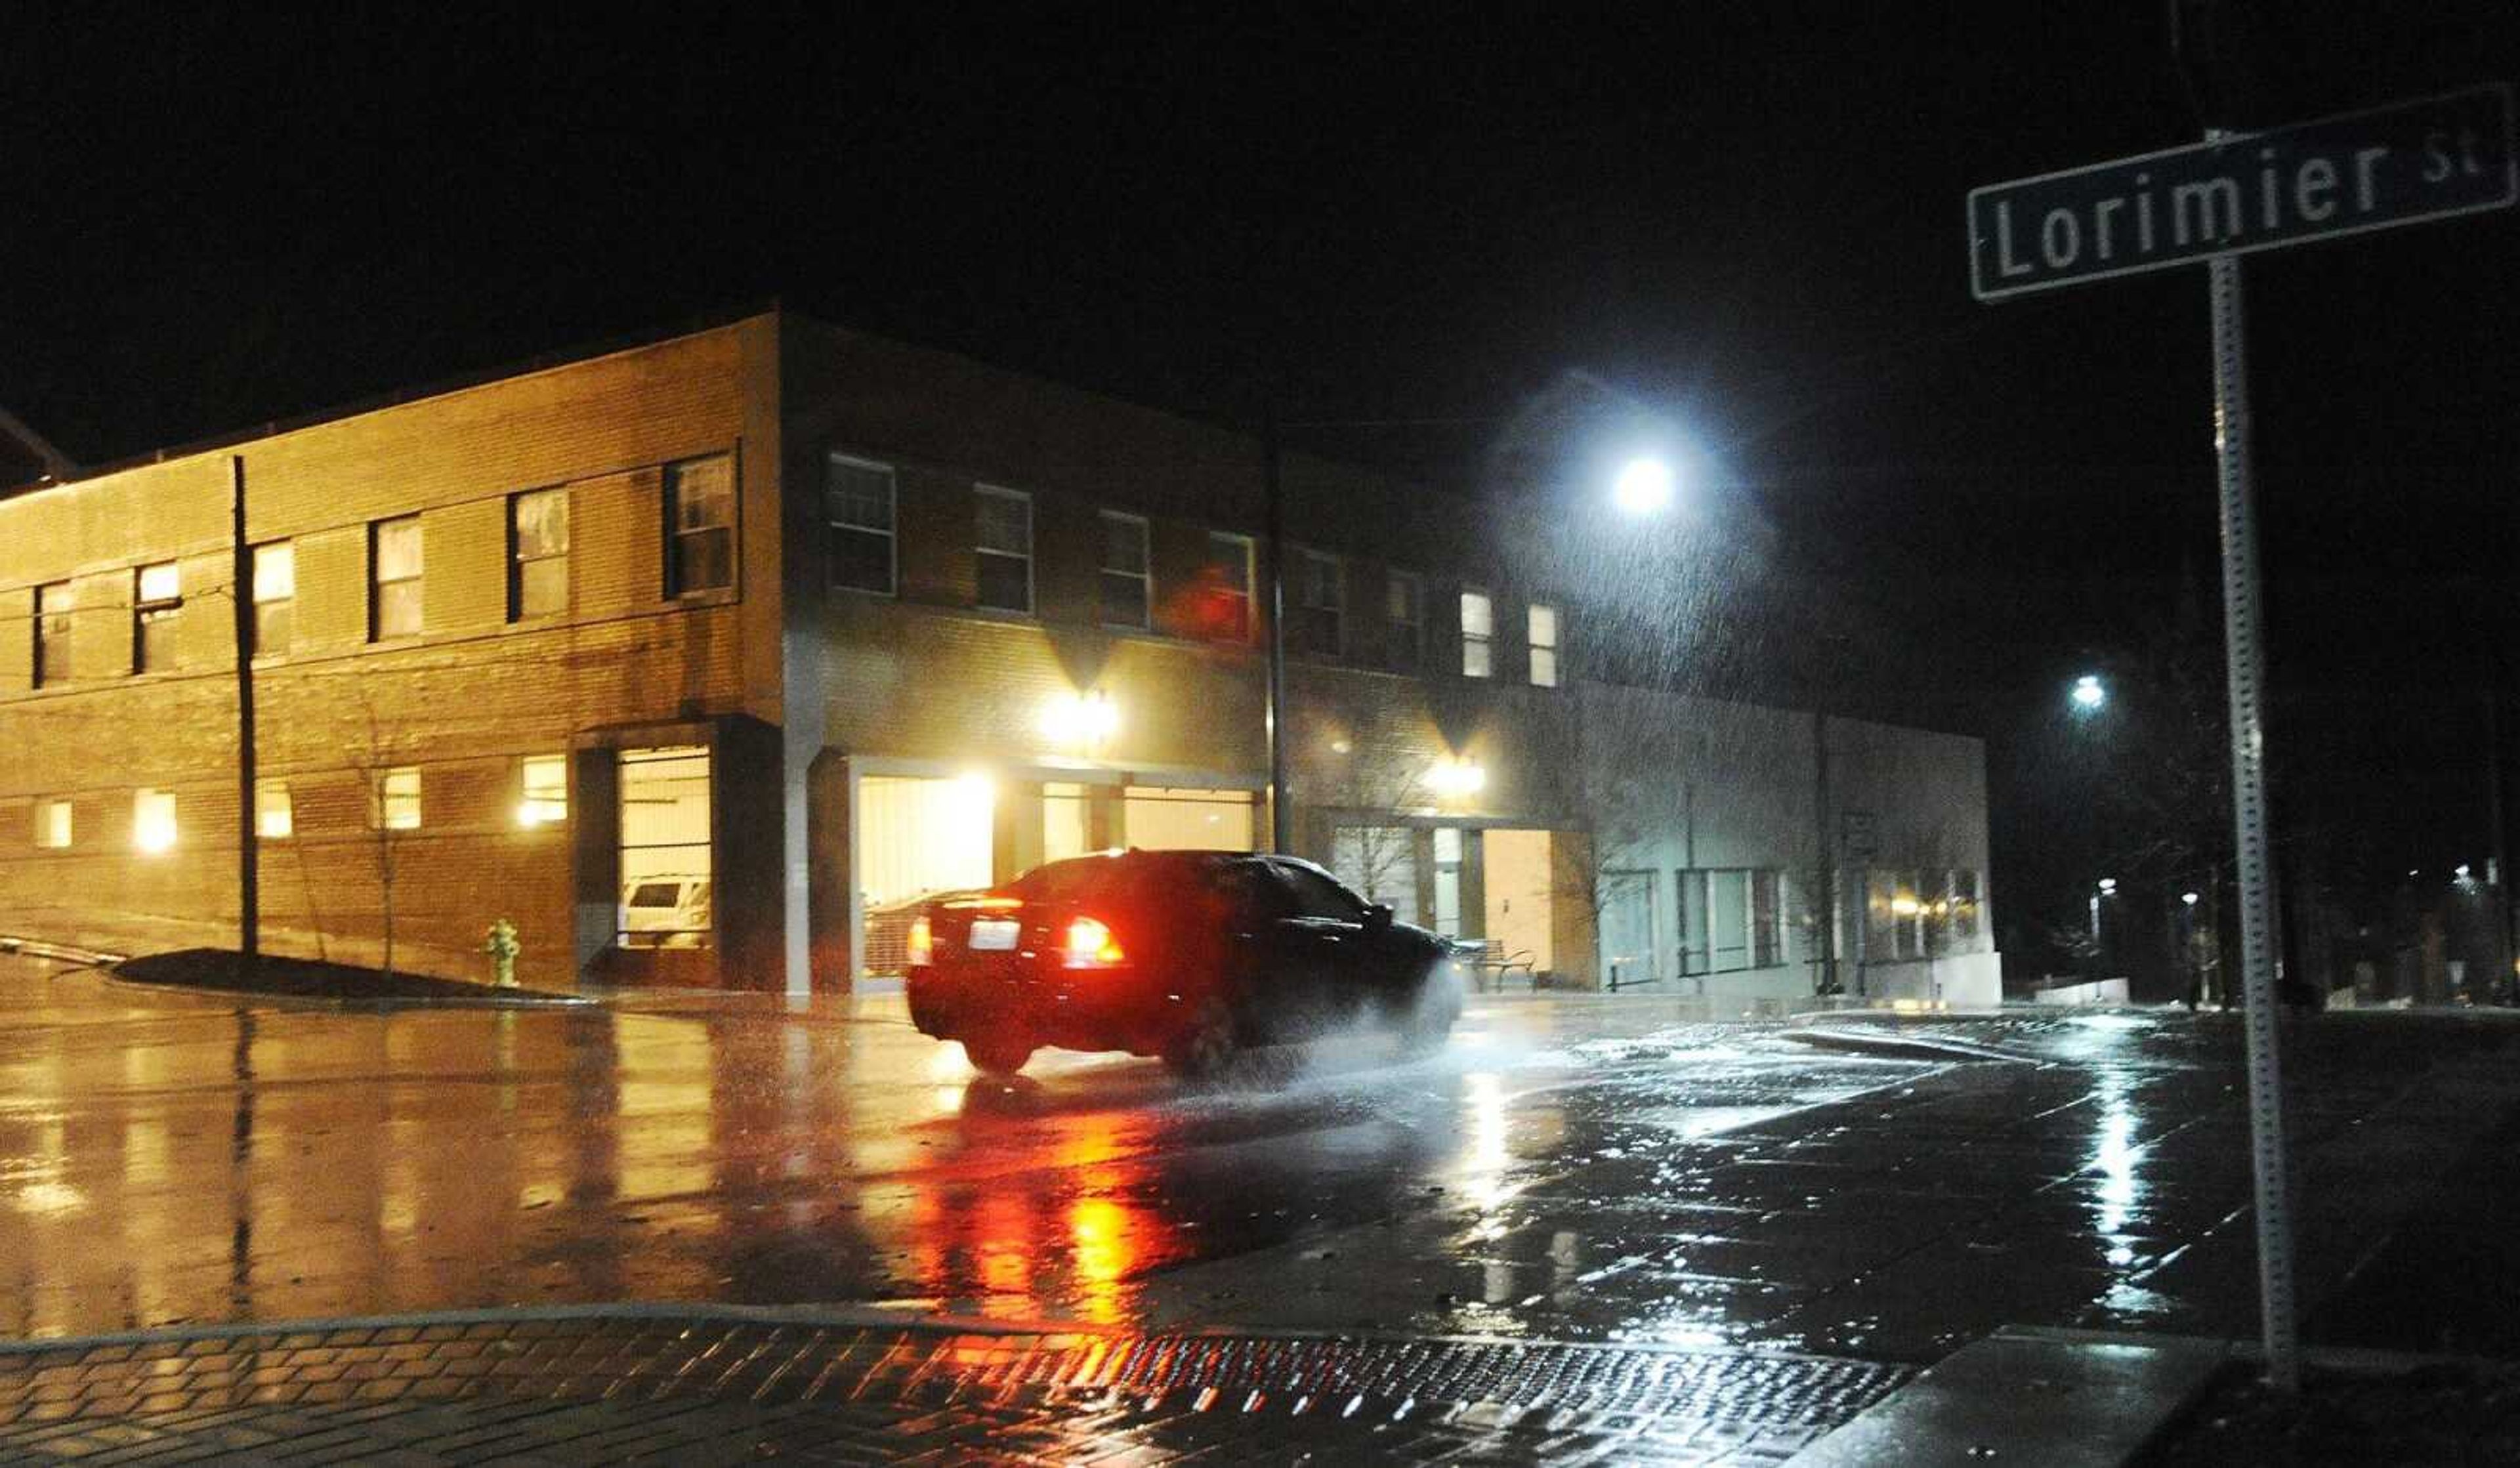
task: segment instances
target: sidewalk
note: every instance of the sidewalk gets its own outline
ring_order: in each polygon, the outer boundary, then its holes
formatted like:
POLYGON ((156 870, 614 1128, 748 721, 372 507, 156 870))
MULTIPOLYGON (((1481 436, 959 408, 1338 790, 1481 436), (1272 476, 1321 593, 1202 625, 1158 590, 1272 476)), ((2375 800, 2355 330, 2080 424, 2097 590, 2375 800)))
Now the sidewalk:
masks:
POLYGON ((248 1456, 262 1462, 594 1463, 641 1457, 694 1465, 778 1456, 809 1462, 1260 1461, 1454 1460, 1713 1464, 1778 1464, 1898 1388, 1912 1374, 1901 1366, 1758 1352, 1190 1332, 1148 1335, 1061 1327, 991 1328, 886 1316, 882 1312, 624 1307, 210 1329, 0 1347, 0 1459, 176 1463, 248 1456))

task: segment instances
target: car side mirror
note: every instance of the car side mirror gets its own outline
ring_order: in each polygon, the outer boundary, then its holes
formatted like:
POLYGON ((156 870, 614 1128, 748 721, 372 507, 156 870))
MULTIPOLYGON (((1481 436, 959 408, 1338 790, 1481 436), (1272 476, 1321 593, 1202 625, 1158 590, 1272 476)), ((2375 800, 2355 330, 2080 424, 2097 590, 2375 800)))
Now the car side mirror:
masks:
POLYGON ((1365 915, 1365 926, 1370 930, 1388 929, 1395 921, 1394 910, 1387 904, 1374 903, 1368 906, 1365 915))

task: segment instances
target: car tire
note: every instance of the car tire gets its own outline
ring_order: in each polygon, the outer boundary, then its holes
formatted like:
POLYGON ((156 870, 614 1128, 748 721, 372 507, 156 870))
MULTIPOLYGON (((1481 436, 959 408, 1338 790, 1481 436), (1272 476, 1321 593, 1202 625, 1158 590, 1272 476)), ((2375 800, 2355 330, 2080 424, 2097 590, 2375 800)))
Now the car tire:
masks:
POLYGON ((1005 1036, 967 1037, 962 1041, 968 1062, 982 1074, 996 1078, 1011 1077, 1020 1072, 1037 1047, 1030 1041, 1005 1036))
POLYGON ((1164 1050, 1163 1061, 1174 1074, 1185 1079, 1202 1081, 1219 1079, 1232 1067, 1238 1050, 1234 1015, 1221 1000, 1209 999, 1201 1004, 1186 1027, 1164 1050))

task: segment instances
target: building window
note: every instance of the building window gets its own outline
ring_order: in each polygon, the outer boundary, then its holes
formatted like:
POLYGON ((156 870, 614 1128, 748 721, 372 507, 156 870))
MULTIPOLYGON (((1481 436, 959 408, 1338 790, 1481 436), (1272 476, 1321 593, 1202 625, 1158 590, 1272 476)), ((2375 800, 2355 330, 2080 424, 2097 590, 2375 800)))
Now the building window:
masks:
POLYGON ((1288 627, 1289 643, 1296 650, 1326 655, 1337 655, 1341 651, 1344 596, 1342 562, 1335 556, 1310 551, 1297 551, 1295 568, 1296 591, 1294 614, 1288 627))
POLYGON ((1149 625, 1151 586, 1148 521, 1142 517, 1105 510, 1100 514, 1102 545, 1100 577, 1101 618, 1105 625, 1144 629, 1149 625))
POLYGON ((1032 564, 1032 507, 1029 495, 983 484, 976 487, 974 506, 976 537, 976 604, 985 608, 1029 613, 1033 606, 1032 564))
POLYGON ((896 589, 896 480, 889 467, 830 452, 825 461, 824 495, 828 533, 828 574, 831 588, 892 595, 896 589))
POLYGON ((1559 623, 1555 606, 1533 602, 1527 609, 1529 653, 1529 681, 1535 687, 1553 688, 1558 686, 1559 623))
POLYGON ((251 561, 253 635, 252 656, 286 656, 292 639, 294 582, 292 542, 281 541, 253 547, 251 561))
POLYGON ((1208 537, 1208 556, 1200 615, 1201 624, 1209 636, 1230 642, 1248 643, 1253 635, 1252 601, 1254 544, 1250 536, 1212 530, 1208 537))
POLYGON ((422 824, 422 773, 416 767, 396 767, 378 772, 375 776, 371 799, 370 819, 372 827, 387 830, 407 830, 420 828, 422 824))
POLYGON ((33 808, 33 844, 40 849, 67 849, 73 843, 72 802, 66 798, 37 799, 33 808))
POLYGON ((35 687, 40 688, 68 683, 72 677, 73 593, 69 582, 59 582, 35 587, 32 624, 34 641, 32 664, 35 687))
POLYGON ((290 787, 284 778, 258 778, 255 787, 255 828, 258 837, 265 839, 283 839, 293 835, 293 808, 290 787))
POLYGON ((1492 601, 1488 595, 1480 591, 1464 590, 1461 597, 1462 671, 1466 678, 1489 678, 1493 673, 1492 654, 1493 620, 1492 601))
POLYGON ((713 929, 711 777, 711 753, 704 745, 623 750, 619 760, 619 869, 623 884, 619 943, 627 948, 705 948, 711 946, 713 929))
POLYGON ((1387 659, 1392 670, 1407 672, 1419 670, 1423 657, 1423 587, 1421 579, 1413 573, 1394 571, 1389 573, 1387 584, 1387 659))
POLYGON ((1457 938, 1462 935, 1461 893, 1463 853, 1462 831, 1458 827, 1438 826, 1431 833, 1431 852, 1434 862, 1434 922, 1437 931, 1444 936, 1457 938))
POLYGON ((735 581, 735 498, 732 460, 724 454, 667 465, 664 477, 664 504, 669 542, 667 556, 667 596, 673 598, 730 589, 735 581))
POLYGON ((1693 975, 1771 966, 1784 962, 1783 891, 1781 873, 1774 869, 1697 869, 1679 872, 1680 956, 1683 973, 1693 975))
POLYGON ((375 642, 417 636, 423 631, 423 547, 421 521, 417 514, 372 522, 370 529, 370 641, 375 642))
POLYGON ((134 576, 133 670, 137 673, 162 672, 176 667, 178 657, 177 637, 182 601, 179 564, 169 561, 139 567, 134 576))
POLYGON ((1952 871, 1949 901, 1949 950, 1955 952, 1978 952, 1981 932, 1982 882, 1980 873, 1971 868, 1952 871))
POLYGON ((1130 785, 1123 793, 1123 845, 1148 850, 1210 850, 1247 852, 1255 849, 1255 798, 1248 791, 1130 785))
POLYGON ((171 849, 177 841, 177 816, 175 795, 170 790, 143 789, 135 792, 133 811, 133 840, 135 848, 145 853, 158 853, 171 849))
POLYGON ((509 500, 509 618, 512 622, 562 614, 567 609, 569 591, 569 502, 566 488, 553 488, 515 494, 509 500))
POLYGON ((520 825, 531 827, 564 823, 567 818, 567 756, 556 754, 524 757, 519 766, 520 793, 518 817, 520 825))
POLYGON ((1750 960, 1753 967, 1774 966, 1783 961, 1782 883, 1780 873, 1771 868, 1749 872, 1750 919, 1752 952, 1750 960))

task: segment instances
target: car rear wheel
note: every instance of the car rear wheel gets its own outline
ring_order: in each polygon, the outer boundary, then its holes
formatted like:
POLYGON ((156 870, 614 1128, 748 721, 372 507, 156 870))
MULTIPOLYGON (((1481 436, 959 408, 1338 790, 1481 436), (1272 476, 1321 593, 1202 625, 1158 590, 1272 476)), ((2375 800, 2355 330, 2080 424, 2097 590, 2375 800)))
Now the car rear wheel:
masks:
POLYGON ((962 1042, 969 1063, 983 1074, 995 1077, 1009 1077, 1019 1073, 1037 1047, 1030 1041, 1005 1036, 967 1037, 962 1042))
POLYGON ((1220 1000, 1210 999, 1199 1007, 1187 1027, 1163 1052, 1166 1067, 1185 1079, 1207 1080, 1219 1077, 1233 1064, 1238 1048, 1233 1014, 1220 1000))

